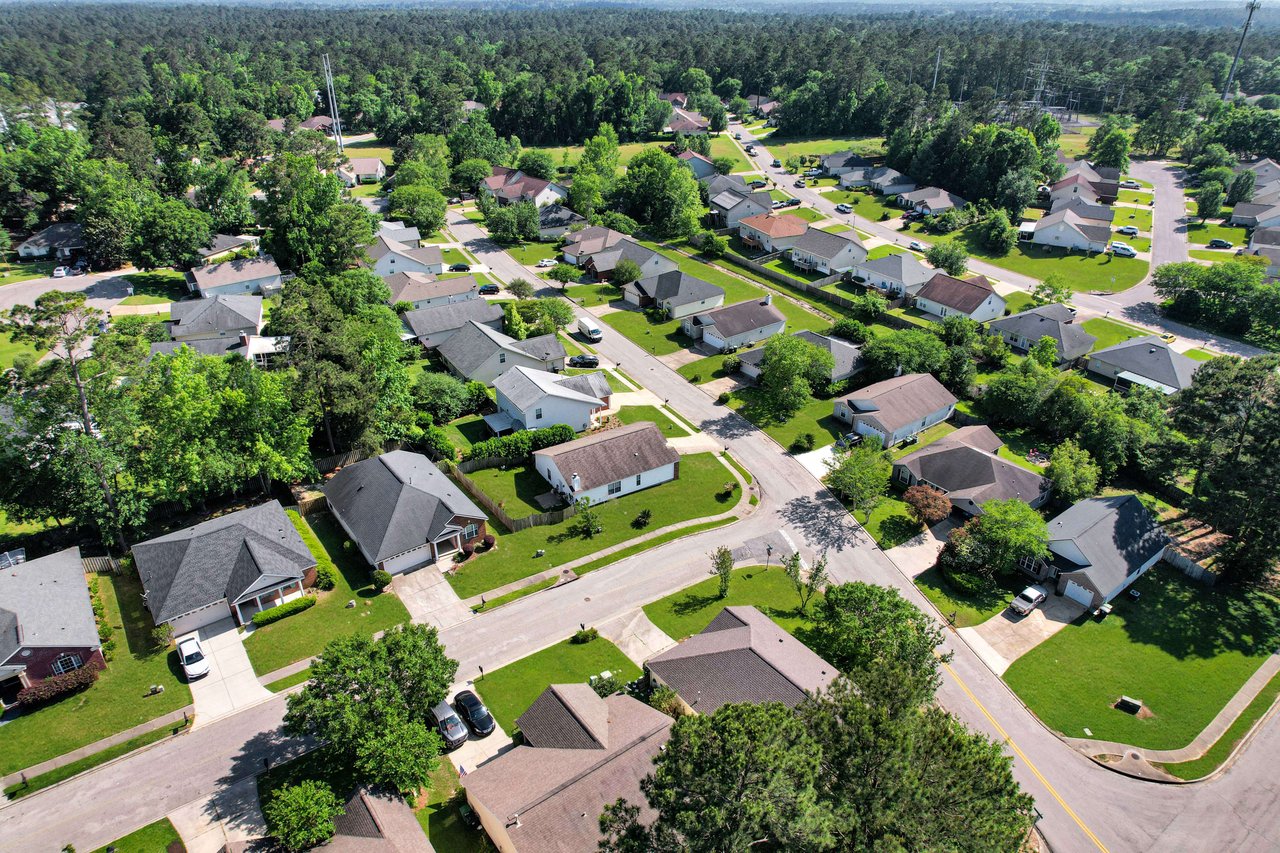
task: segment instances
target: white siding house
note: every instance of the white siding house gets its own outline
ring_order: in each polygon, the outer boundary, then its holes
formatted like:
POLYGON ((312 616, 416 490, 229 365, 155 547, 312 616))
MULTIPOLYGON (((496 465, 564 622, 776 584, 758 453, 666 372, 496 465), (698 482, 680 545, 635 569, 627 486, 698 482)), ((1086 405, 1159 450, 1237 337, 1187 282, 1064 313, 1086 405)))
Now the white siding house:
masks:
POLYGON ((561 497, 570 503, 585 497, 595 504, 674 480, 679 477, 679 454, 666 443, 659 427, 651 422, 640 422, 609 430, 534 452, 535 468, 561 497))
POLYGON ((498 377, 494 383, 498 413, 485 416, 485 421, 496 434, 521 429, 535 429, 558 424, 570 425, 577 433, 592 427, 596 415, 608 409, 611 390, 602 372, 569 376, 517 366, 498 377))
POLYGON ((253 257, 193 268, 186 276, 189 289, 204 297, 240 294, 257 294, 279 288, 282 284, 282 271, 270 256, 253 257))

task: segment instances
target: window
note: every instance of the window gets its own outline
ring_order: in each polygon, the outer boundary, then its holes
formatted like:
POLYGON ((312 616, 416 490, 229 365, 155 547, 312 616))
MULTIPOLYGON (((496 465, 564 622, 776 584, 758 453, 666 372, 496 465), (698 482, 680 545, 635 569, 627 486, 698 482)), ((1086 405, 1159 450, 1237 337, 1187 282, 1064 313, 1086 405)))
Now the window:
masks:
POLYGON ((622 487, 621 481, 616 481, 609 484, 607 488, 607 493, 610 495, 620 494, 622 487))
POLYGON ((905 466, 899 469, 899 478, 901 482, 909 482, 910 474, 908 470, 905 466))
POLYGON ((464 529, 463 534, 464 540, 469 540, 475 538, 478 533, 478 526, 473 523, 467 525, 464 529))
POLYGON ((506 354, 504 353, 499 353, 499 363, 501 364, 506 362, 506 354))
POLYGON ((542 408, 536 408, 535 411, 535 420, 539 420, 543 418, 543 412, 542 408))
POLYGON ((637 474, 635 478, 635 485, 640 487, 641 483, 641 475, 637 474))
POLYGON ((82 666, 82 660, 79 655, 71 654, 65 654, 56 659, 52 666, 52 670, 55 675, 64 674, 76 670, 82 666))

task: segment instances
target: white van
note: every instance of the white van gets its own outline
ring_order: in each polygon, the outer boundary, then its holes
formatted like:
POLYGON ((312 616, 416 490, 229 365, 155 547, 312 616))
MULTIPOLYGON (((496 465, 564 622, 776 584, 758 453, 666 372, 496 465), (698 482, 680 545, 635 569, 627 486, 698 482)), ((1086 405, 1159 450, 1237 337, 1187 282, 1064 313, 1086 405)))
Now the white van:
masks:
POLYGON ((586 339, 592 342, 598 342, 602 340, 603 334, 602 330, 598 323, 590 318, 580 318, 578 321, 578 330, 586 339))

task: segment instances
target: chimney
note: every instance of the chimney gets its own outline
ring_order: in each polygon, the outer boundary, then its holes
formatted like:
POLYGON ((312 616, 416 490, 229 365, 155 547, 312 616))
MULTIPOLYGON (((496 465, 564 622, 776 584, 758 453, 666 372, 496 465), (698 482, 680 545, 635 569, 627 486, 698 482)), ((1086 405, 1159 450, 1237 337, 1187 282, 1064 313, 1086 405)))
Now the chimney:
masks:
POLYGON ((246 332, 241 332, 239 336, 240 345, 247 348, 249 344, 249 334, 246 332))
POLYGON ((575 472, 571 477, 571 487, 573 492, 578 492, 581 488, 581 480, 579 474, 575 472))

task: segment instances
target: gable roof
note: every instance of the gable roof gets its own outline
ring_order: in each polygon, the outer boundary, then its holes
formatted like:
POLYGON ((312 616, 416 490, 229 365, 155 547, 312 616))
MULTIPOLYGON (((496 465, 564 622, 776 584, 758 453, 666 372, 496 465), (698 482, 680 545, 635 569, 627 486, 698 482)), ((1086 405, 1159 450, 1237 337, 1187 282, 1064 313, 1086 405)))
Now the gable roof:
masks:
POLYGON ((1196 372, 1202 363, 1174 351, 1157 336, 1149 335, 1122 342, 1092 353, 1090 357, 1113 366, 1126 373, 1153 381, 1173 391, 1180 390, 1190 385, 1196 372))
POLYGON ((856 232, 851 231, 839 234, 827 232, 814 228, 808 228, 793 244, 793 249, 815 257, 822 258, 829 261, 835 258, 843 251, 850 247, 862 247, 861 241, 857 239, 856 232))
POLYGON ((332 117, 321 115, 315 115, 299 123, 299 128, 309 130, 322 130, 332 127, 334 123, 332 117))
POLYGON ((829 171, 838 168, 849 168, 870 166, 869 160, 850 150, 846 151, 836 152, 821 156, 821 162, 823 168, 829 171))
MULTIPOLYGON (((616 268, 618 262, 623 259, 633 260, 638 266, 642 267, 656 256, 666 258, 659 253, 649 249, 628 238, 624 239, 608 247, 589 255, 589 262, 591 266, 597 273, 610 271, 616 268)), ((675 261, 670 261, 670 266, 675 268, 675 261)))
POLYGON ((405 312, 401 317, 413 335, 426 345, 431 346, 429 339, 440 332, 459 329, 471 322, 485 324, 499 320, 504 316, 500 306, 481 299, 467 299, 459 302, 430 306, 405 312))
POLYGON ((690 149, 687 149, 676 155, 676 158, 685 161, 697 160, 705 163, 709 165, 713 165, 713 161, 708 157, 690 149))
MULTIPOLYGON (((0 570, 0 663, 4 663, 19 647, 68 647, 98 648, 100 642, 79 548, 71 548, 0 570)), ((21 664, 21 658, 13 663, 21 664)))
POLYGON ((73 222, 52 224, 37 232, 23 242, 20 246, 32 249, 75 249, 84 247, 82 224, 73 222))
POLYGON ((251 327, 256 331, 262 327, 263 300, 261 296, 243 294, 231 295, 218 294, 210 298, 174 302, 171 306, 170 332, 175 337, 183 335, 225 332, 251 327))
MULTIPOLYGON (((841 339, 823 335, 809 330, 800 330, 791 335, 806 341, 830 353, 834 361, 830 376, 833 382, 843 379, 862 369, 862 355, 860 347, 841 339)), ((764 347, 758 347, 741 353, 740 361, 745 364, 758 365, 763 361, 764 347)))
POLYGON ((134 545, 132 551, 146 594, 146 603, 157 625, 220 600, 233 602, 261 578, 300 579, 317 562, 277 500, 205 521, 190 527, 134 545))
POLYGON ((1025 338, 1033 344, 1046 336, 1053 338, 1057 343, 1058 356, 1064 360, 1073 360, 1089 353, 1098 339, 1073 322, 1076 316, 1064 305, 1055 303, 1026 310, 991 322, 990 329, 1005 332, 1013 336, 1025 338))
POLYGON ((553 334, 518 340, 474 321, 469 321, 439 346, 438 351, 459 372, 468 376, 483 364, 495 351, 504 350, 540 360, 546 360, 565 357, 565 351, 557 336, 553 334))
POLYGON ((1049 480, 996 454, 1003 443, 987 426, 970 426, 955 431, 932 443, 897 460, 895 464, 907 468, 917 479, 925 481, 944 491, 952 502, 966 502, 968 511, 976 514, 984 501, 995 499, 1017 499, 1029 502, 1039 499, 1049 490, 1049 480))
POLYGON ((778 702, 793 708, 808 695, 824 689, 835 679, 838 671, 754 607, 731 606, 723 609, 704 630, 648 661, 646 667, 700 714, 711 714, 725 704, 745 702, 778 702))
POLYGON ((947 206, 957 208, 965 207, 966 202, 963 198, 937 187, 926 187, 910 192, 901 194, 899 198, 912 205, 924 203, 931 208, 947 206))
POLYGON ((785 323, 785 316, 774 306, 769 298, 754 299, 696 314, 692 319, 693 323, 704 328, 714 327, 721 338, 729 338, 778 323, 785 323))
POLYGON ((533 177, 519 170, 495 165, 490 176, 482 181, 482 186, 490 190, 496 197, 510 202, 534 198, 546 188, 553 185, 552 181, 533 177))
POLYGON ((958 400, 935 378, 926 372, 899 376, 866 386, 841 398, 857 416, 880 428, 883 433, 890 434, 929 415, 954 405, 958 400))
POLYGON ((726 211, 731 210, 746 202, 754 204, 763 211, 772 210, 772 197, 766 192, 752 192, 742 188, 728 188, 710 197, 709 202, 710 206, 726 211))
POLYGON ((264 356, 286 352, 291 340, 290 336, 265 336, 255 334, 246 336, 223 336, 190 340, 156 342, 150 345, 150 356, 174 354, 184 346, 201 355, 219 356, 238 355, 250 360, 260 355, 264 356))
POLYGON ((699 113, 679 107, 674 107, 671 117, 668 122, 668 126, 672 132, 703 132, 709 127, 709 121, 699 113))
POLYGON ((260 257, 236 259, 206 266, 193 268, 188 274, 199 289, 203 290, 281 275, 281 270, 270 255, 264 255, 260 257))
POLYGON ((1101 243, 1108 243, 1111 238, 1111 229, 1109 225, 1102 224, 1097 220, 1087 219, 1077 213, 1074 207, 1065 206, 1045 216, 1034 223, 1034 231, 1040 231, 1056 225, 1061 224, 1078 233, 1090 242, 1101 243))
POLYGON ((699 181, 706 187, 709 199, 727 190, 746 196, 752 192, 745 179, 739 175, 721 175, 717 173, 703 178, 699 181))
POLYGON ((554 203, 542 206, 538 211, 539 221, 539 227, 544 229, 564 227, 568 227, 578 223, 587 222, 586 218, 560 203, 554 203))
POLYGON ((199 253, 202 258, 206 258, 253 244, 258 239, 250 235, 238 235, 216 234, 212 237, 209 245, 200 249, 199 253))
POLYGON ((499 391, 518 408, 523 411, 549 396, 598 407, 605 405, 604 400, 612 393, 602 372, 569 376, 518 366, 505 372, 494 381, 494 389, 499 391))
POLYGON ((462 295, 475 290, 478 286, 474 276, 469 275, 437 279, 433 274, 415 272, 398 272, 383 277, 391 292, 390 304, 394 305, 398 302, 412 302, 441 297, 462 295))
POLYGON ((362 157, 358 158, 351 158, 344 168, 350 173, 358 176, 369 174, 377 174, 380 169, 384 169, 385 167, 381 159, 377 157, 362 157))
POLYGON ((461 778, 469 798, 503 823, 515 848, 523 853, 560 853, 595 849, 600 837, 599 817, 606 806, 621 798, 640 807, 639 818, 647 824, 655 816, 640 789, 640 780, 653 771, 653 761, 668 738, 673 719, 629 696, 620 694, 601 699, 587 684, 559 685, 549 686, 517 721, 527 743, 501 754, 461 778))
POLYGON ((366 253, 371 261, 376 261, 389 254, 393 254, 408 258, 426 265, 442 265, 442 254, 439 246, 433 245, 422 247, 416 247, 403 243, 388 236, 386 232, 381 232, 375 238, 372 244, 366 248, 366 253))
POLYGON ((344 813, 334 818, 335 835, 323 845, 325 853, 429 853, 433 850, 413 812, 402 796, 361 787, 353 792, 344 805, 344 813))
POLYGON ((1071 506, 1048 523, 1049 543, 1051 551, 1055 542, 1072 542, 1087 562, 1081 565, 1055 551, 1053 562, 1060 570, 1071 571, 1084 569, 1099 590, 1105 593, 1120 586, 1127 577, 1163 551, 1169 540, 1162 527, 1134 494, 1085 499, 1071 506))
POLYGON ((667 302, 676 307, 701 301, 724 295, 724 291, 720 287, 695 277, 677 269, 639 280, 630 285, 638 291, 660 303, 667 302))
POLYGON ((1246 169, 1255 173, 1257 186, 1264 186, 1272 183, 1280 179, 1280 165, 1274 160, 1270 158, 1263 158, 1245 167, 1246 169))
POLYGON ((643 421, 617 428, 603 431, 535 452, 535 456, 547 458, 557 467, 566 483, 572 483, 573 474, 579 475, 580 482, 577 491, 585 491, 677 462, 680 456, 666 441, 660 429, 653 422, 643 421))
POLYGON ((1269 214, 1280 211, 1280 205, 1268 203, 1240 202, 1233 207, 1230 214, 1232 219, 1255 218, 1269 218, 1269 214))
POLYGON ((739 225, 747 227, 774 238, 795 237, 805 234, 809 227, 807 221, 800 217, 792 214, 761 213, 741 219, 739 225))
POLYGON ((899 252, 859 263, 859 269, 870 271, 889 279, 900 282, 909 287, 920 285, 931 279, 935 271, 921 262, 915 255, 909 252, 899 252))
POLYGON ((1056 214, 1061 211, 1070 211, 1082 219, 1094 222, 1101 222, 1110 223, 1114 221, 1115 209, 1111 207, 1093 203, 1084 195, 1069 197, 1061 197, 1052 203, 1052 213, 1056 214))
POLYGON ((1249 244, 1251 247, 1256 246, 1280 246, 1280 227, 1270 226, 1255 229, 1251 234, 1249 244))
POLYGON ((983 304, 995 291, 988 279, 980 275, 972 279, 958 279, 939 271, 933 276, 917 294, 917 299, 925 299, 966 314, 970 314, 983 304))
POLYGON ((589 226, 579 231, 570 233, 564 236, 564 247, 574 255, 586 256, 613 246, 627 239, 626 235, 603 226, 589 226))
POLYGON ((484 520, 487 515, 423 454, 397 450, 341 468, 322 489, 333 512, 339 517, 370 563, 375 564, 436 540, 447 531, 456 527, 453 518, 484 520))

